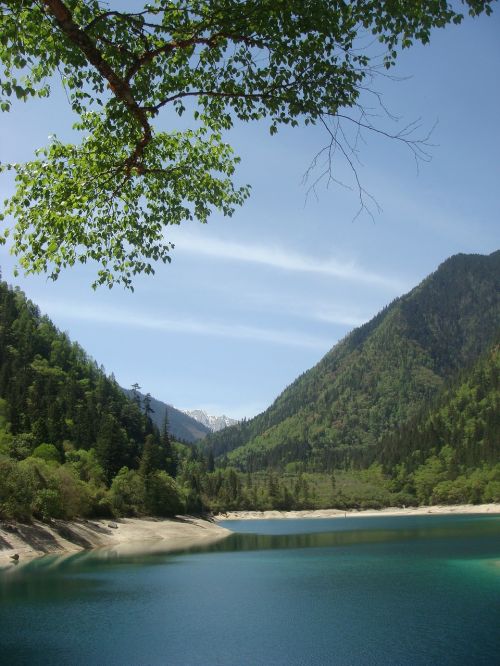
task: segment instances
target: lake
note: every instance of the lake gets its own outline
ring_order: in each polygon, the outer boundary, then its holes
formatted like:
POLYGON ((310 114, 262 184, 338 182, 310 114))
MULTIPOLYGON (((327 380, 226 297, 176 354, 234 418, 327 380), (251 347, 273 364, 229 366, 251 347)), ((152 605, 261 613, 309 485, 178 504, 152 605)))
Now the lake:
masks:
POLYGON ((453 515, 289 520, 224 521, 234 534, 215 545, 185 552, 118 557, 103 549, 64 557, 48 556, 0 574, 0 661, 4 664, 88 664, 285 665, 471 665, 500 663, 500 517, 453 515))

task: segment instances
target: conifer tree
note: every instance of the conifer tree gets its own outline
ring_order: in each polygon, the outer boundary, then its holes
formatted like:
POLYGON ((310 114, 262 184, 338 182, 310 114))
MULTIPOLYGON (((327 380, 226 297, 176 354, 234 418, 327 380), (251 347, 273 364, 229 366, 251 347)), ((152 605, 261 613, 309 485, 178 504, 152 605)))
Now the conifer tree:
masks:
POLYGON ((176 454, 171 441, 169 430, 169 424, 168 409, 166 406, 160 437, 160 441, 162 449, 162 455, 164 462, 163 469, 171 476, 176 478, 178 469, 176 454))

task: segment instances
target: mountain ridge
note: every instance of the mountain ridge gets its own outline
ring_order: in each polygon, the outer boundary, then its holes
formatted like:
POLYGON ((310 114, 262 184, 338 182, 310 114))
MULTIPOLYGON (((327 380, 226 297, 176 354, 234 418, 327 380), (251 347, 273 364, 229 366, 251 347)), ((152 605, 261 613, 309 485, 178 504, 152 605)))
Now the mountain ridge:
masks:
POLYGON ((238 420, 230 418, 224 414, 220 416, 209 415, 205 410, 199 409, 193 410, 182 410, 182 412, 203 425, 212 432, 217 432, 229 426, 237 424, 238 420))
MULTIPOLYGON (((167 410, 168 418, 169 433, 176 439, 190 443, 194 443, 206 437, 211 431, 208 427, 182 410, 179 409, 152 396, 149 396, 150 408, 152 410, 149 414, 154 424, 161 430, 164 423, 165 415, 165 410, 167 410)), ((134 389, 122 389, 129 398, 134 397, 134 389)), ((135 392, 143 405, 146 395, 139 391, 135 392)))
POLYGON ((217 456, 229 455, 229 461, 242 469, 260 469, 269 465, 280 468, 297 461, 306 463, 314 470, 368 463, 381 436, 411 416, 422 403, 436 395, 452 375, 476 358, 485 350, 500 326, 500 250, 488 255, 459 254, 449 258, 408 293, 394 300, 371 320, 353 331, 337 344, 314 366, 292 382, 262 414, 209 437, 205 441, 217 456))

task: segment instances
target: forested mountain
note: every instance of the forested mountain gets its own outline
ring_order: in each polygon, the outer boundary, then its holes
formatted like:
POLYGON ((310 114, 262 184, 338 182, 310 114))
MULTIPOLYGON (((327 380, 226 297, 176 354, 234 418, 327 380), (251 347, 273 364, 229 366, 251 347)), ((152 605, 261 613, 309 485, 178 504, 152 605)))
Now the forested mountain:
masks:
POLYGON ((364 466, 376 459, 381 443, 386 436, 419 412, 423 405, 432 401, 457 372, 473 363, 492 343, 500 328, 500 250, 488 256, 460 254, 450 258, 407 295, 397 299, 365 325, 355 330, 339 343, 314 367, 289 386, 266 411, 256 417, 208 437, 205 441, 217 457, 228 454, 230 462, 241 469, 254 470, 271 466, 279 469, 294 461, 302 463, 311 471, 323 471, 352 465, 364 466))
POLYGON ((496 342, 471 368, 462 371, 448 387, 441 392, 431 405, 426 405, 412 418, 402 424, 382 440, 377 458, 386 468, 391 469, 397 464, 404 463, 410 472, 431 454, 438 452, 445 446, 451 446, 456 453, 457 461, 469 467, 479 463, 493 463, 500 462, 500 342, 496 342))
POLYGON ((26 434, 26 439, 33 442, 34 446, 47 442, 53 445, 62 455, 64 442, 71 441, 77 449, 87 449, 97 444, 99 455, 108 475, 112 476, 124 465, 131 465, 140 455, 141 447, 148 432, 148 426, 138 406, 124 395, 115 381, 107 376, 77 343, 72 343, 65 334, 59 331, 46 316, 42 316, 37 306, 26 299, 23 293, 2 283, 0 287, 0 396, 4 401, 4 417, 9 426, 9 432, 15 436, 26 434))
POLYGON ((375 507, 418 503, 500 501, 500 379, 500 255, 499 251, 487 257, 459 255, 450 259, 413 291, 394 302, 372 320, 339 343, 314 368, 297 379, 264 414, 207 437, 199 449, 171 441, 163 403, 133 391, 130 398, 78 345, 57 329, 21 291, 0 282, 0 518, 71 518, 79 516, 162 515, 203 510, 338 507, 375 507), (156 415, 160 428, 151 419, 156 415))
MULTIPOLYGON (((188 414, 149 395, 148 399, 151 411, 149 413, 152 421, 161 429, 164 422, 166 409, 168 416, 168 425, 170 433, 175 439, 190 443, 193 443, 204 438, 211 430, 202 423, 188 414)), ((131 389, 123 389, 129 397, 133 397, 135 392, 131 389)), ((143 403, 146 396, 139 391, 135 391, 143 403)))
POLYGON ((68 518, 80 515, 121 515, 129 513, 149 513, 167 515, 185 510, 190 504, 191 487, 178 486, 173 478, 190 453, 172 445, 167 428, 160 430, 150 419, 151 410, 146 401, 128 398, 112 376, 108 377, 77 343, 72 342, 18 290, 0 281, 0 517, 29 518, 33 515, 44 518, 68 518))

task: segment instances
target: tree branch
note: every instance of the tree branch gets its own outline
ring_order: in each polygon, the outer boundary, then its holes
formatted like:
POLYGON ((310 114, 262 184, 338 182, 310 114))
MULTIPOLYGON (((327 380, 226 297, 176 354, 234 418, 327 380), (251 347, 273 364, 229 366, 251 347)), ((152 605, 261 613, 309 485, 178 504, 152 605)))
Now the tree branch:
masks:
POLYGON ((130 81, 140 69, 160 55, 174 51, 178 49, 184 49, 192 46, 203 45, 214 49, 219 39, 226 39, 236 43, 241 42, 249 46, 260 46, 260 42, 252 38, 241 35, 233 35, 219 32, 207 37, 194 36, 183 40, 170 41, 158 48, 150 51, 146 51, 141 55, 136 57, 136 61, 132 67, 127 71, 126 80, 130 81))
POLYGON ((101 54, 95 43, 88 34, 77 25, 73 19, 71 12, 61 0, 41 0, 47 11, 54 19, 62 32, 73 44, 79 48, 89 61, 108 82, 109 86, 116 98, 124 104, 141 127, 143 134, 133 153, 128 159, 126 165, 128 169, 139 162, 145 148, 152 138, 152 130, 145 110, 141 108, 135 99, 129 83, 118 75, 101 54))

